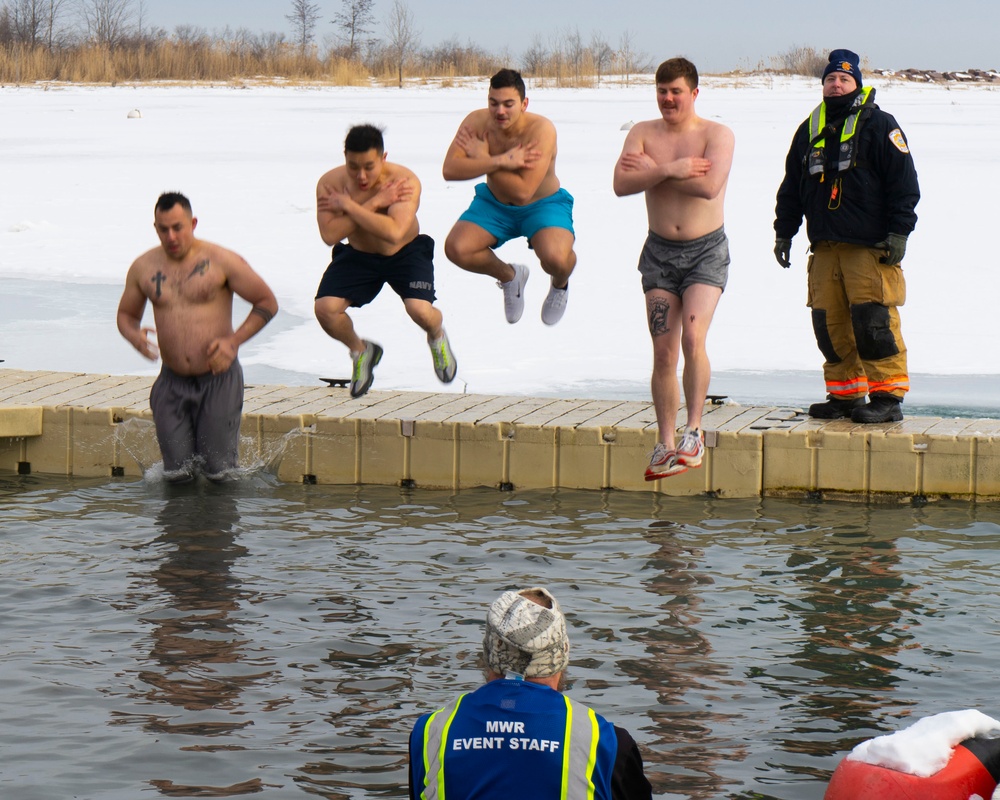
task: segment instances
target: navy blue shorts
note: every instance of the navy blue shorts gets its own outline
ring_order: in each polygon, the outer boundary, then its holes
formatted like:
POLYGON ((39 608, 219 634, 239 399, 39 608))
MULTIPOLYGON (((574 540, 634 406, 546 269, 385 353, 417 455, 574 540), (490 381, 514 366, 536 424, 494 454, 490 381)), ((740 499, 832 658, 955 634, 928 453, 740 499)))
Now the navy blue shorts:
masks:
POLYGON ((371 303, 387 282, 400 298, 425 300, 431 303, 435 301, 433 260, 434 242, 430 235, 420 234, 396 253, 388 256, 360 251, 341 241, 333 247, 332 261, 321 279, 315 300, 325 297, 345 298, 355 308, 371 303))

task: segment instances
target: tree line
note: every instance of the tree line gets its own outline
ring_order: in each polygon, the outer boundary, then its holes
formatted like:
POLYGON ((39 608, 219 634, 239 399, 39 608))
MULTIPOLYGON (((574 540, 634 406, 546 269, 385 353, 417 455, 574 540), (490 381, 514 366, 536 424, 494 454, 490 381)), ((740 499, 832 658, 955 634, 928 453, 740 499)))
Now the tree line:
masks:
POLYGON ((342 0, 339 10, 327 21, 319 4, 308 0, 289 0, 285 17, 292 33, 254 32, 242 27, 210 32, 194 25, 179 24, 171 31, 149 24, 145 0, 2 0, 0 7, 0 81, 18 83, 39 81, 100 82, 176 80, 228 80, 269 78, 363 84, 373 80, 402 86, 405 80, 489 75, 505 65, 519 68, 525 76, 563 86, 598 86, 612 74, 628 82, 633 75, 651 71, 654 62, 636 47, 635 35, 627 30, 613 43, 599 30, 586 37, 575 27, 545 35, 536 33, 523 53, 491 52, 471 42, 463 44, 455 37, 432 46, 423 45, 417 19, 403 0, 393 0, 380 16, 374 0, 342 0))

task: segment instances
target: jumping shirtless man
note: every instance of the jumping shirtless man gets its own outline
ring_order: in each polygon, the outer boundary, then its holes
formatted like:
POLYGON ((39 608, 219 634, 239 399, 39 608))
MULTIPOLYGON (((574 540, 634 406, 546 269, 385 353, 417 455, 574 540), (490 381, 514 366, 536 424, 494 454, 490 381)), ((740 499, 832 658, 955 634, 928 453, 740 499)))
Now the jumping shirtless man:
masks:
POLYGON ((656 95, 661 118, 638 123, 630 129, 614 172, 614 191, 619 196, 645 192, 649 231, 639 262, 654 357, 651 388, 660 437, 644 476, 649 482, 701 466, 704 449, 701 421, 711 373, 706 344, 708 330, 728 277, 729 249, 723 226, 724 197, 734 149, 734 135, 728 127, 698 117, 693 107, 699 91, 697 69, 687 58, 671 58, 660 65, 656 73, 656 95), (684 354, 683 386, 687 417, 680 443, 675 447, 676 420, 680 396, 677 371, 680 351, 684 354))
POLYGON ((542 268, 550 277, 550 287, 542 307, 542 321, 549 326, 561 320, 567 303, 569 278, 576 263, 572 217, 573 198, 561 185, 554 171, 557 151, 555 127, 549 119, 527 111, 528 103, 522 76, 514 70, 502 69, 491 78, 487 108, 471 112, 463 121, 445 157, 442 174, 447 181, 471 180, 485 175, 486 181, 477 185, 473 202, 448 234, 444 251, 451 261, 467 271, 492 276, 503 290, 507 322, 516 324, 524 310, 523 290, 529 275, 528 266, 502 262, 492 251, 507 241, 524 235, 539 259, 542 268))
POLYGON ((213 481, 229 477, 238 465, 238 442, 243 402, 243 373, 237 358, 239 347, 262 329, 279 310, 273 292, 241 256, 221 246, 195 238, 196 220, 187 196, 171 192, 159 196, 154 209, 154 226, 162 245, 143 254, 130 267, 117 315, 117 325, 123 337, 143 356, 151 360, 162 358, 162 369, 151 390, 150 401, 167 481, 189 480, 200 466, 213 481), (245 321, 234 331, 231 319, 234 293, 253 306, 245 321), (155 329, 141 326, 147 301, 152 304, 155 329))
POLYGON ((435 299, 433 258, 434 240, 420 232, 416 215, 422 187, 414 172, 405 167, 388 161, 381 130, 371 125, 361 125, 351 128, 345 139, 345 164, 326 172, 317 184, 317 220, 322 240, 333 247, 332 260, 320 283, 313 311, 325 332, 348 347, 354 364, 350 392, 353 398, 366 394, 373 381, 373 367, 379 363, 384 349, 376 343, 360 339, 346 310, 372 302, 387 282, 403 302, 407 314, 426 333, 437 377, 446 384, 452 381, 458 368, 442 323, 442 313, 432 305, 435 299))

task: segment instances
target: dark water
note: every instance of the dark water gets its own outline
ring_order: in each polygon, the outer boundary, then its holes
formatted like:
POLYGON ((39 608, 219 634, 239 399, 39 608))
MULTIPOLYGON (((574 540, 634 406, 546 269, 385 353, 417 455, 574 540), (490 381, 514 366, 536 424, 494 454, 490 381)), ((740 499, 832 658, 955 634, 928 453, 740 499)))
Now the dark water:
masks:
POLYGON ((0 704, 0 797, 14 799, 183 797, 352 798, 406 795, 406 738, 416 716, 480 682, 478 654, 484 608, 502 589, 544 583, 560 598, 571 623, 570 693, 630 730, 641 746, 655 793, 664 798, 769 798, 819 800, 838 759, 857 742, 931 713, 962 708, 998 713, 1000 514, 994 505, 945 504, 902 508, 787 501, 673 499, 646 493, 465 491, 459 494, 379 488, 278 485, 257 476, 227 488, 199 485, 176 489, 144 481, 88 482, 0 476, 0 704))

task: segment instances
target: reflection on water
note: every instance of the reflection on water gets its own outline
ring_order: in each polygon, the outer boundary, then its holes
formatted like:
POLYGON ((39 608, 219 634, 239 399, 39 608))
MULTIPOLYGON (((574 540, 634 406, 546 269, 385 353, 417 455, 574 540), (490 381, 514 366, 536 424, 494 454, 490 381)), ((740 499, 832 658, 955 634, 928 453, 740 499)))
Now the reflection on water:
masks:
MULTIPOLYGON (((145 601, 159 600, 163 611, 140 618, 152 626, 150 657, 160 669, 150 668, 139 673, 140 679, 152 688, 147 697, 189 710, 236 709, 243 686, 254 679, 267 678, 267 673, 243 676, 224 673, 225 667, 239 663, 248 640, 238 632, 240 602, 253 596, 241 590, 239 581, 232 573, 233 563, 248 551, 236 541, 239 518, 234 498, 217 492, 207 497, 204 491, 192 495, 191 487, 169 487, 170 495, 155 519, 162 532, 147 548, 155 553, 159 564, 146 577, 153 592, 145 593, 140 585, 137 595, 145 601)), ((218 728, 218 723, 210 723, 206 733, 218 728)), ((245 721, 232 727, 241 727, 249 723, 245 721)))
POLYGON ((1000 514, 990 505, 943 504, 921 508, 871 507, 800 501, 675 499, 645 493, 468 491, 457 494, 372 487, 274 486, 262 481, 171 487, 139 481, 56 481, 27 476, 0 478, 0 635, 6 646, 0 697, 7 712, 0 724, 0 793, 23 800, 71 796, 131 800, 143 794, 170 797, 404 797, 406 789, 406 740, 415 717, 480 682, 481 620, 486 606, 501 589, 539 582, 551 587, 567 611, 572 645, 569 692, 633 732, 643 751, 654 791, 664 799, 819 800, 835 764, 855 742, 930 713, 969 706, 996 715, 995 678, 1000 651, 995 623, 1000 607, 994 578, 1000 558, 1000 514))
POLYGON ((727 782, 717 771, 720 758, 741 759, 746 755, 742 743, 722 740, 716 733, 724 719, 708 704, 694 709, 684 699, 692 693, 701 693, 713 683, 726 680, 729 669, 715 651, 710 638, 701 632, 703 593, 711 590, 713 579, 698 567, 704 553, 698 548, 687 545, 676 535, 698 523, 679 523, 676 518, 651 522, 644 538, 656 547, 643 568, 645 589, 658 600, 654 618, 632 635, 645 645, 641 658, 619 660, 619 668, 657 696, 657 704, 649 709, 650 730, 656 734, 645 749, 645 758, 655 792, 661 795, 671 790, 675 795, 696 798, 719 798, 727 782))

